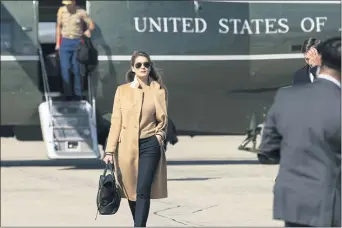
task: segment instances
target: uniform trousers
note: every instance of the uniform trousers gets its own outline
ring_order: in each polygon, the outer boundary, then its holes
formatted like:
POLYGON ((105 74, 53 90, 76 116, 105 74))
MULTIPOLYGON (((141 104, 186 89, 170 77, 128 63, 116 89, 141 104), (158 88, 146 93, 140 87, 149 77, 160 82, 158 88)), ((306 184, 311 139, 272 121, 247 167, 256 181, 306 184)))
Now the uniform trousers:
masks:
POLYGON ((64 95, 67 97, 71 97, 73 96, 72 89, 72 83, 71 85, 72 79, 70 73, 70 71, 72 71, 74 75, 74 95, 78 97, 82 97, 82 80, 80 72, 80 65, 77 60, 76 57, 76 53, 77 49, 80 45, 81 39, 70 39, 62 37, 61 43, 59 51, 61 71, 62 76, 63 80, 64 95))

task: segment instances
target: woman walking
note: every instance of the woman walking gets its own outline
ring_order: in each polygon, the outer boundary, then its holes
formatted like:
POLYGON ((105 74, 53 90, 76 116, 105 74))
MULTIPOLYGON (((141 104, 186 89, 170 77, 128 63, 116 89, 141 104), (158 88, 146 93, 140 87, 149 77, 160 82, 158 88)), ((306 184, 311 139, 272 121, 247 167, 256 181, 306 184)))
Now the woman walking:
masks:
POLYGON ((148 54, 144 52, 134 52, 131 58, 131 69, 127 72, 126 77, 128 83, 118 86, 115 94, 111 121, 111 125, 106 148, 106 153, 104 159, 105 164, 113 161, 118 181, 122 189, 122 196, 128 199, 134 222, 134 227, 145 227, 148 217, 150 206, 150 199, 158 199, 167 197, 167 176, 166 161, 162 143, 165 139, 168 120, 167 109, 167 92, 160 77, 154 67, 148 54))

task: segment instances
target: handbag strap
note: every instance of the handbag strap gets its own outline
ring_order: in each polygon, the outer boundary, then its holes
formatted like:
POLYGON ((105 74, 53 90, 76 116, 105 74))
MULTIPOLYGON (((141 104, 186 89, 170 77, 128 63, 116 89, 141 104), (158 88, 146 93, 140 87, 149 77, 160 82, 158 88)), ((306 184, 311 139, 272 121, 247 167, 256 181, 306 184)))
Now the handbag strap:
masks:
POLYGON ((107 163, 104 170, 103 175, 104 177, 106 174, 108 169, 109 170, 110 170, 111 173, 114 178, 114 174, 113 165, 112 165, 109 163, 107 163))

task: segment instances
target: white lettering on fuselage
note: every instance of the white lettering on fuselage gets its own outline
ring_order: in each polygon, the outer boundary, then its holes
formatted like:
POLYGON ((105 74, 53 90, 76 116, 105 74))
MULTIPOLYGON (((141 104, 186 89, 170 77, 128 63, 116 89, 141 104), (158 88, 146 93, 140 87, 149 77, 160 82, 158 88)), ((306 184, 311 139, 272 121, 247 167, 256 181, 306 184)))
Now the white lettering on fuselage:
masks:
POLYGON ((202 18, 193 18, 183 17, 185 18, 177 17, 159 17, 155 18, 149 17, 144 17, 140 18, 138 17, 134 17, 135 30, 140 33, 147 32, 153 33, 154 32, 161 32, 166 33, 170 32, 175 33, 204 33, 207 29, 207 22, 202 18))
MULTIPOLYGON (((198 34, 207 32, 209 27, 213 25, 219 34, 249 35, 270 34, 285 34, 292 30, 289 24, 289 19, 284 17, 278 18, 255 18, 251 19, 229 18, 222 18, 218 19, 217 24, 210 24, 203 18, 179 17, 134 17, 134 27, 137 32, 142 33, 171 33, 198 34)), ((294 26, 295 31, 301 29, 303 33, 316 32, 323 32, 328 18, 324 16, 320 16, 318 17, 304 17, 296 22, 291 21, 291 26, 294 26)))
POLYGON ((320 32, 322 31, 322 27, 325 25, 325 21, 327 21, 327 17, 316 17, 315 20, 309 17, 306 17, 302 19, 301 24, 301 28, 303 32, 311 32, 315 31, 316 32, 320 32))
POLYGON ((230 32, 234 34, 262 34, 260 33, 269 34, 286 33, 289 31, 289 27, 287 24, 288 19, 284 18, 276 19, 275 18, 263 19, 257 19, 247 20, 235 19, 221 18, 219 21, 219 33, 225 34, 230 32))

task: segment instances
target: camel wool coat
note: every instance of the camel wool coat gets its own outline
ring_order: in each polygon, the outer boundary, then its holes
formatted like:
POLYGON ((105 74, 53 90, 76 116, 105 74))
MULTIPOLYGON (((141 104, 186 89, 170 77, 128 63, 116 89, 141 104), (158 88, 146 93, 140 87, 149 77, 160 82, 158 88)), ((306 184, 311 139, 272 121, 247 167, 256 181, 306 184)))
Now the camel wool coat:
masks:
MULTIPOLYGON (((113 110, 111 120, 111 125, 107 141, 106 153, 114 153, 114 162, 115 174, 122 191, 122 197, 134 201, 136 200, 136 193, 138 172, 139 152, 139 123, 143 98, 143 91, 138 81, 134 80, 133 82, 118 86, 114 98, 113 110)), ((156 81, 151 81, 150 86, 154 94, 155 101, 156 117, 157 120, 155 133, 161 135, 163 140, 166 138, 166 131, 168 122, 167 105, 167 97, 166 90, 156 81)), ((151 199, 157 199, 168 197, 167 188, 167 164, 163 145, 161 145, 161 158, 153 182, 151 192, 151 199)))

